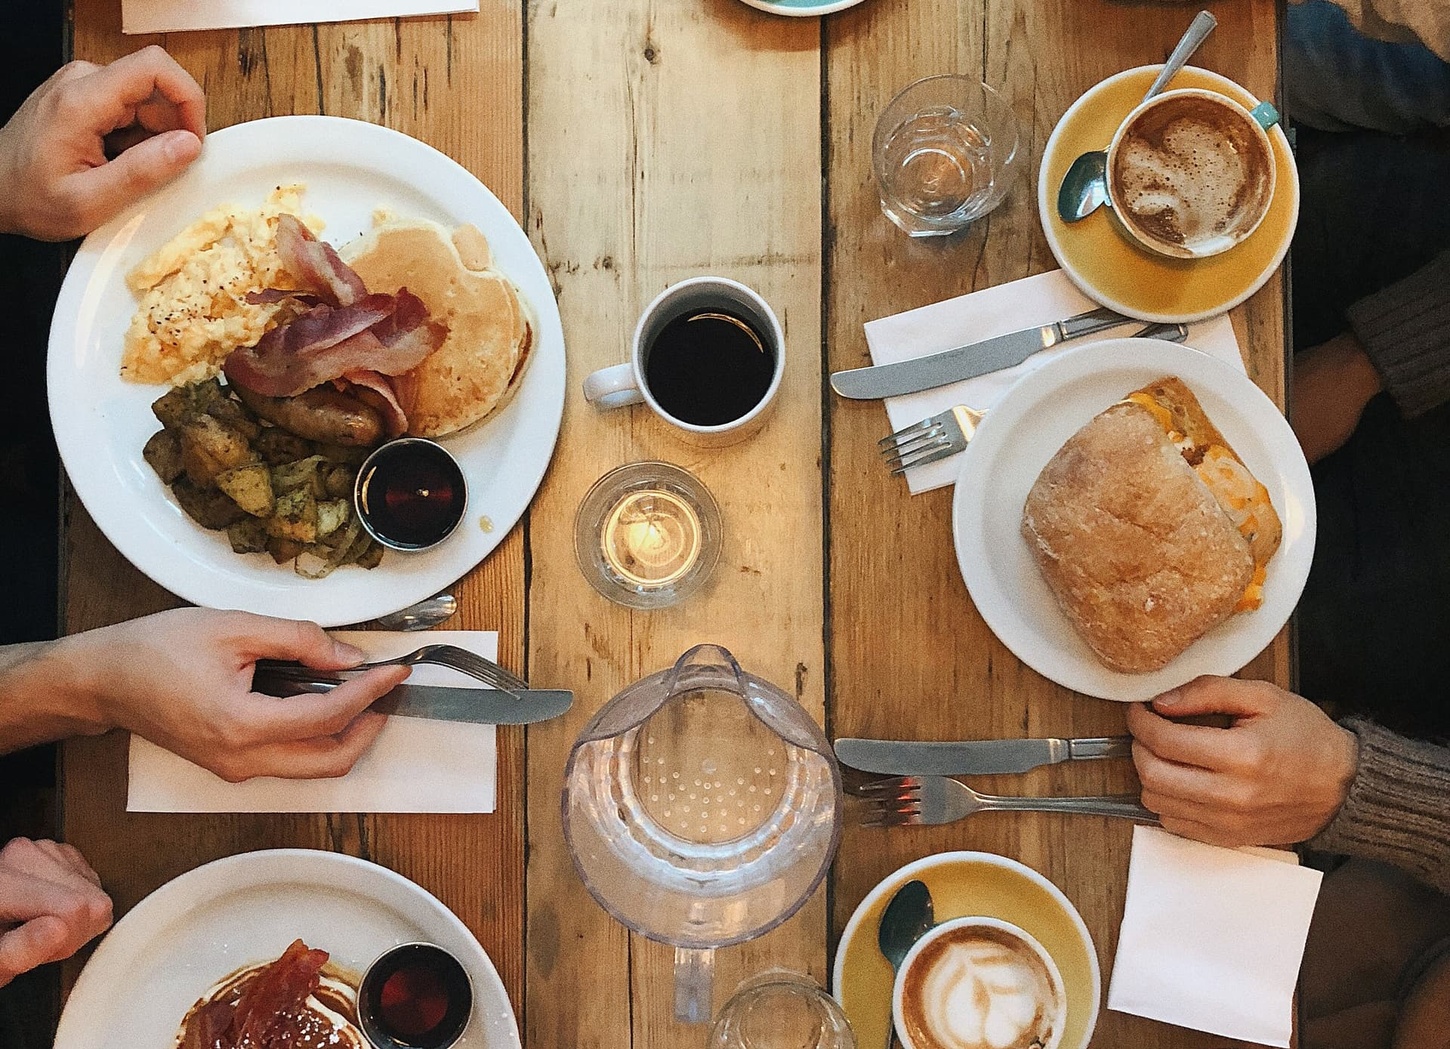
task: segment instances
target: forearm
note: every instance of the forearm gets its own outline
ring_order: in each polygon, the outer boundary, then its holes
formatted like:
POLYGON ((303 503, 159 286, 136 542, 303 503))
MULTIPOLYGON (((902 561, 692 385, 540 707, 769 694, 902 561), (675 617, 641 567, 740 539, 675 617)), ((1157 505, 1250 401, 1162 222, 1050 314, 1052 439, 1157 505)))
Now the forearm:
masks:
POLYGON ((1359 738, 1359 765, 1347 799, 1333 821, 1309 843, 1315 849, 1349 854, 1386 862, 1408 872, 1440 891, 1450 892, 1450 749, 1401 737, 1367 721, 1351 719, 1345 723, 1359 738))
POLYGON ((1352 328, 1383 382, 1406 417, 1416 417, 1450 399, 1450 252, 1445 252, 1408 277, 1352 304, 1346 311, 1352 328))
POLYGON ((100 733, 109 728, 93 698, 94 691, 87 683, 101 668, 92 666, 86 644, 73 638, 59 641, 27 643, 0 647, 0 754, 75 735, 100 733))

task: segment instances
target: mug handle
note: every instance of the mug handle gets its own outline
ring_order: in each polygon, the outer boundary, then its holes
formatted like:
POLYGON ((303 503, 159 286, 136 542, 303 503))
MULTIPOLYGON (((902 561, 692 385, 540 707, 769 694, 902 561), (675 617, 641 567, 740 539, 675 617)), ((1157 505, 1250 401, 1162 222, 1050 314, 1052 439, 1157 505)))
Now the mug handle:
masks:
POLYGON ((1250 116, 1266 131, 1281 121, 1281 115, 1270 102, 1261 102, 1250 110, 1250 116))
POLYGON ((692 1024, 708 1023, 711 1018, 714 963, 714 952, 713 948, 699 949, 676 947, 674 954, 674 967, 675 985, 674 1012, 676 1020, 692 1024))
POLYGON ((583 390, 586 400, 600 410, 607 410, 642 403, 644 398, 635 381, 633 365, 627 362, 595 371, 586 377, 583 384, 583 390))

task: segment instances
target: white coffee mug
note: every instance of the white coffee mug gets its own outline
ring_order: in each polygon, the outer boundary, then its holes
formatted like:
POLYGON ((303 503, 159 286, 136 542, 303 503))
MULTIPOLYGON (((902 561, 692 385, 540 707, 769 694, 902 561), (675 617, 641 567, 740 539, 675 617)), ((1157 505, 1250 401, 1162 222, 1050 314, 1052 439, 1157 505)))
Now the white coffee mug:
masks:
POLYGON ((591 372, 583 382, 585 400, 602 410, 643 403, 694 444, 728 445, 751 435, 763 425, 779 391, 785 366, 785 342, 782 327, 767 302, 746 285, 724 277, 704 276, 683 280, 660 293, 645 309, 634 331, 629 362, 591 372), (669 323, 692 313, 712 310, 746 323, 762 349, 774 358, 767 387, 751 408, 724 422, 703 425, 681 418, 665 407, 651 388, 647 373, 650 351, 669 323))
POLYGON ((1066 991, 1058 965, 1037 939, 1016 925, 995 918, 969 915, 936 925, 915 943, 898 968, 892 994, 892 1019, 904 1049, 936 1049, 938 1044, 990 1046, 1000 1044, 1040 1045, 1042 1049, 1058 1049, 1063 1038, 1067 1009, 1066 991), (943 957, 942 942, 955 940, 964 946, 960 957, 943 957), (909 1011, 906 1000, 908 993, 921 999, 909 1011), (937 1039, 932 1038, 933 1023, 943 1028, 937 1039), (934 976, 928 969, 934 966, 943 970, 934 976), (1030 995, 1036 1010, 1022 1000, 1030 995))
MULTIPOLYGON (((1112 211, 1120 228, 1135 242, 1153 253, 1184 259, 1205 258, 1228 250, 1252 235, 1269 211, 1276 185, 1277 162, 1268 131, 1281 117, 1270 103, 1260 103, 1251 110, 1221 93, 1201 88, 1183 88, 1165 92, 1136 106, 1116 129, 1106 155, 1106 184, 1112 211), (1134 218, 1120 172, 1119 158, 1131 131, 1141 127, 1154 111, 1179 108, 1196 99, 1218 110, 1252 145, 1266 164, 1260 180, 1254 182, 1252 198, 1225 229, 1182 243, 1157 235, 1134 218)), ((1145 194, 1172 197, 1172 171, 1154 170, 1150 165, 1145 194)), ((1181 175, 1184 162, 1171 151, 1165 161, 1181 175)))

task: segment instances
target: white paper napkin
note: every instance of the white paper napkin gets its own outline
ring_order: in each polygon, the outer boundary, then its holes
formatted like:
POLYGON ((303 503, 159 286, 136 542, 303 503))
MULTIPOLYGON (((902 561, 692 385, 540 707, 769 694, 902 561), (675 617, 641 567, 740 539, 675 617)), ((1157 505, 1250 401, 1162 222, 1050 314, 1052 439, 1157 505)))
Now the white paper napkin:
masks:
POLYGON ((144 34, 176 31, 345 21, 479 11, 478 0, 122 0, 122 32, 128 34, 144 34))
MULTIPOLYGON (((992 337, 1061 320, 1097 308, 1059 269, 866 323, 864 327, 872 362, 879 365, 916 358, 992 337)), ((1020 378, 1065 351, 1102 339, 1129 336, 1146 325, 1136 321, 1091 337, 1073 340, 1036 354, 1018 366, 945 386, 885 400, 891 433, 958 404, 987 410, 1020 378)), ((1227 315, 1190 325, 1185 344, 1245 369, 1241 352, 1227 315)), ((954 484, 961 465, 958 455, 906 471, 909 492, 915 494, 954 484)))
MULTIPOLYGON (((254 779, 234 785, 134 734, 131 739, 128 811, 179 812, 398 812, 477 813, 494 811, 496 784, 496 728, 492 725, 440 721, 410 717, 392 717, 369 749, 346 777, 322 780, 254 779)), ((497 658, 498 632, 434 631, 422 633, 355 631, 334 634, 364 651, 371 660, 401 656, 425 644, 453 644, 491 659, 497 658)), ((445 667, 418 665, 407 680, 415 684, 481 687, 477 680, 445 667)))
POLYGON ((1153 827, 1138 825, 1134 829, 1125 908, 1108 997, 1108 1008, 1222 1036, 1287 1048, 1293 1028, 1293 995, 1322 873, 1299 865, 1293 852, 1258 848, 1225 849, 1192 841, 1153 827))

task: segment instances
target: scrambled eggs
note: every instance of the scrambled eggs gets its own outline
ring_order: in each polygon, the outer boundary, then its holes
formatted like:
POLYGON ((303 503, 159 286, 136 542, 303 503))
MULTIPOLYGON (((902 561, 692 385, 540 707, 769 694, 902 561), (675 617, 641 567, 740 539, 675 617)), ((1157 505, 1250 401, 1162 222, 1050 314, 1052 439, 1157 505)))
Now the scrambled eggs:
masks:
POLYGON ((205 214, 136 267, 126 279, 140 303, 125 336, 121 376, 135 382, 180 385, 196 382, 216 374, 227 354, 235 347, 254 344, 274 323, 279 304, 249 305, 244 298, 249 291, 296 286, 276 255, 275 236, 277 217, 286 212, 297 216, 316 233, 323 225, 318 218, 301 216, 302 183, 278 186, 258 209, 225 204, 205 214))

